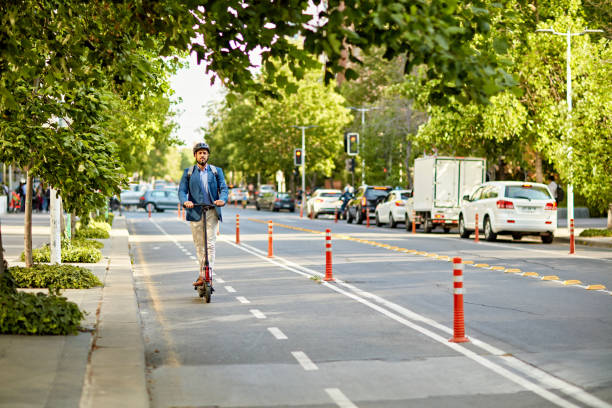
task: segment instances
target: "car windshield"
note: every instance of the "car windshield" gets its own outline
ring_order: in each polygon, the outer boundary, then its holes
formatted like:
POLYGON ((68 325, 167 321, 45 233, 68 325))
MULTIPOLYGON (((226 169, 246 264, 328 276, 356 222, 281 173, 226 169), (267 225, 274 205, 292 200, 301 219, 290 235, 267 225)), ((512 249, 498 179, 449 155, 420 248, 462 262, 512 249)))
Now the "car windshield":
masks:
POLYGON ((278 196, 278 198, 282 199, 286 199, 290 198, 290 195, 287 193, 279 193, 278 196))
POLYGON ((510 198, 519 198, 531 200, 550 200, 551 198, 548 188, 543 186, 525 185, 517 185, 513 186, 505 186, 505 197, 510 198))
POLYGON ((388 189, 369 189, 366 191, 366 195, 367 199, 372 200, 376 199, 380 197, 386 196, 390 190, 390 188, 388 189))
POLYGON ((326 193, 322 193, 321 192, 320 197, 340 197, 341 193, 333 192, 328 192, 326 193))

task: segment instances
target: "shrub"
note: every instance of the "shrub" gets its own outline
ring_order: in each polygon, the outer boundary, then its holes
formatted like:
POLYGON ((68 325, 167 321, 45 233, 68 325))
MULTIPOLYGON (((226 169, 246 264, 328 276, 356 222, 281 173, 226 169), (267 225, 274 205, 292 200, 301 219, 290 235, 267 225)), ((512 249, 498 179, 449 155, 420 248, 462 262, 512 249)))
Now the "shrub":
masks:
POLYGON ((108 214, 108 218, 103 214, 98 215, 93 218, 94 221, 107 223, 108 224, 111 226, 112 226, 114 219, 114 214, 109 212, 108 214))
POLYGON ((81 228, 76 231, 75 236, 77 238, 91 238, 106 239, 110 237, 110 233, 106 229, 98 227, 88 227, 86 228, 81 228))
POLYGON ((579 236, 582 237, 612 237, 612 230, 606 229, 586 229, 581 232, 579 236))
MULTIPOLYGON (((76 238, 69 244, 67 240, 62 240, 62 262, 87 263, 95 263, 100 261, 102 257, 100 249, 104 245, 98 241, 83 239, 85 238, 76 238)), ((43 263, 50 262, 50 247, 46 245, 41 248, 32 250, 32 254, 33 262, 38 263, 43 263)), ((22 252, 21 256, 21 260, 24 261, 26 256, 22 252)))
POLYGON ((16 266, 9 268, 8 274, 11 275, 15 286, 21 288, 50 288, 60 289, 72 288, 76 289, 91 288, 95 286, 102 286, 102 282, 89 270, 83 267, 71 265, 58 265, 36 264, 29 268, 16 266))
POLYGON ((59 335, 76 334, 80 323, 84 316, 76 304, 68 301, 63 297, 41 293, 35 294, 20 292, 0 294, 0 334, 36 334, 40 335, 47 334, 59 335))

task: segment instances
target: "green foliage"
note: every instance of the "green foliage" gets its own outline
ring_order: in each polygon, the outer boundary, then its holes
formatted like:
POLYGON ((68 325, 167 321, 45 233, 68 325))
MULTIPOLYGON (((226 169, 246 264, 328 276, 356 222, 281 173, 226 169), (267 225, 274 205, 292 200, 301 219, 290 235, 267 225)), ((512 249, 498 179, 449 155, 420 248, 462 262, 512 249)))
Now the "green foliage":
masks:
POLYGON ((608 229, 585 229, 578 235, 581 237, 612 237, 612 230, 608 229))
POLYGON ((106 239, 110 237, 111 226, 107 223, 103 221, 93 221, 85 227, 78 227, 75 234, 75 238, 91 238, 106 239))
POLYGON ((110 212, 109 212, 107 217, 104 213, 98 215, 93 218, 94 221, 105 223, 109 225, 110 226, 112 226, 114 219, 114 214, 110 212))
POLYGON ((65 289, 69 288, 76 289, 87 289, 96 286, 102 286, 102 282, 89 270, 83 267, 63 264, 61 265, 36 264, 29 268, 16 266, 9 268, 9 272, 13 277, 16 287, 23 288, 44 288, 65 289))
MULTIPOLYGON (((90 239, 90 237, 78 236, 70 240, 62 239, 62 250, 61 252, 62 262, 85 263, 96 263, 100 261, 102 257, 100 249, 104 246, 101 242, 90 239)), ((33 262, 38 263, 50 262, 50 248, 48 244, 32 251, 33 262)), ((92 235, 103 235, 108 233, 104 228, 88 229, 80 230, 92 235)), ((24 262, 24 253, 22 253, 20 259, 24 262)))
POLYGON ((80 322, 85 317, 75 303, 69 302, 66 298, 52 295, 23 293, 25 292, 5 293, 0 292, 0 334, 42 335, 58 335, 77 334, 80 322))

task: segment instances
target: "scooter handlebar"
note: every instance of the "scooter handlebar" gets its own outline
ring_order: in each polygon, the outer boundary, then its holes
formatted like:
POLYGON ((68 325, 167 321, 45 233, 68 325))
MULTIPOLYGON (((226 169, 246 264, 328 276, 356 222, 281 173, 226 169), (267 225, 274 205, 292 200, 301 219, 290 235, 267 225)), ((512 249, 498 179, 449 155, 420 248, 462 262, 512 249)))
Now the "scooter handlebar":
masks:
MULTIPOLYGON (((198 203, 194 203, 193 205, 194 209, 196 207, 202 207, 204 211, 205 210, 213 209, 217 206, 214 205, 198 203)), ((183 207, 186 208, 187 208, 184 203, 183 202, 183 207)))

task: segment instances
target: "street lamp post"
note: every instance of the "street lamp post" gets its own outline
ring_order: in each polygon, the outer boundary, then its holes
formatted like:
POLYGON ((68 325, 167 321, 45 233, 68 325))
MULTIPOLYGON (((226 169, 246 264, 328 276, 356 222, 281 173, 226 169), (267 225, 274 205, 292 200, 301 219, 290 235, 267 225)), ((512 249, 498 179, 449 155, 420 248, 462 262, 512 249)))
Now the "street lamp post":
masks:
POLYGON ((362 185, 365 185, 365 155, 363 151, 363 148, 365 136, 365 113, 379 108, 377 107, 354 107, 350 106, 349 109, 361 112, 361 122, 362 134, 360 140, 361 145, 360 148, 360 153, 362 156, 362 185))
POLYGON ((305 136, 305 130, 311 128, 317 127, 317 125, 312 125, 300 126, 294 125, 293 128, 301 129, 302 135, 302 165, 301 163, 302 171, 302 190, 301 209, 300 213, 302 216, 304 207, 305 195, 305 175, 306 165, 305 167, 306 159, 305 136))
MULTIPOLYGON (((569 30, 565 33, 557 32, 551 28, 547 29, 537 29, 536 32, 543 32, 566 37, 567 49, 566 66, 567 88, 566 97, 568 108, 568 115, 570 122, 568 129, 568 144, 571 140, 572 125, 571 123, 572 101, 571 65, 571 37, 583 35, 589 33, 600 33, 604 30, 594 30, 588 29, 578 32, 573 33, 569 30)), ((572 180, 573 175, 570 172, 570 179, 567 188, 567 224, 569 229, 570 224, 570 220, 574 219, 574 200, 572 180)), ((570 145, 570 158, 571 160, 572 150, 570 145)))

